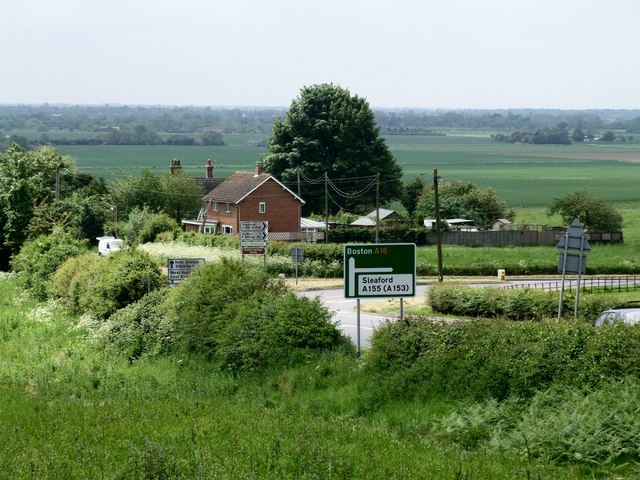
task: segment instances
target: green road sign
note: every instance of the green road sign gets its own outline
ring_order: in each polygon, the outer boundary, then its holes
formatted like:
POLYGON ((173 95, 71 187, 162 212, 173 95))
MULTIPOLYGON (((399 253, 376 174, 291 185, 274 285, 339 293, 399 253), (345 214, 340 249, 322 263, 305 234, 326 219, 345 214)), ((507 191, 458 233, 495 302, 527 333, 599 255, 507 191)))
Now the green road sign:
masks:
POLYGON ((416 273, 416 244, 350 244, 344 246, 344 290, 346 298, 383 297, 415 297, 416 273))

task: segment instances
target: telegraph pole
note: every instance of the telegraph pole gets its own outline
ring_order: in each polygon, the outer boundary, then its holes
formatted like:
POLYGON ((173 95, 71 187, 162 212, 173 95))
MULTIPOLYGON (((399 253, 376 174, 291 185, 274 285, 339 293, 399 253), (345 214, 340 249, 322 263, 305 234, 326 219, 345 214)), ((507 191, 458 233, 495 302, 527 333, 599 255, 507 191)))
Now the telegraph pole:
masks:
POLYGON ((325 171, 324 177, 325 183, 324 181, 325 195, 325 243, 328 243, 328 229, 329 231, 328 222, 329 211, 328 208, 328 175, 325 171))
POLYGON ((438 282, 443 282, 442 246, 441 237, 440 218, 439 199, 438 182, 439 176, 438 178, 437 168, 433 171, 434 188, 435 206, 436 228, 437 251, 438 273, 438 282))
POLYGON ((376 176, 376 224, 375 243, 379 243, 379 225, 380 221, 379 208, 379 202, 380 180, 380 173, 377 173, 376 176))

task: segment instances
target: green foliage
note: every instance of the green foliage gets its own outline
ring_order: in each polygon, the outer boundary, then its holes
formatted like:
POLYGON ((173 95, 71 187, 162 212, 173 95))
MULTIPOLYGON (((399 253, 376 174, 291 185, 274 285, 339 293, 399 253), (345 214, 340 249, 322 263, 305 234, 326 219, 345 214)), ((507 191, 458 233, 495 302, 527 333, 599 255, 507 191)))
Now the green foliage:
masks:
POLYGON ((87 241, 79 238, 72 234, 56 229, 51 235, 44 235, 32 240, 25 242, 20 251, 12 260, 13 269, 17 272, 21 273, 21 277, 24 283, 24 287, 39 299, 46 299, 46 288, 48 280, 55 271, 61 265, 69 258, 77 255, 87 250, 87 241))
MULTIPOLYGON (((466 317, 497 318, 498 317, 513 320, 542 320, 546 318, 554 318, 558 315, 559 293, 526 288, 510 289, 499 289, 492 287, 479 288, 475 287, 444 285, 434 285, 428 290, 427 300, 434 313, 447 314, 466 317)), ((578 317, 588 321, 593 321, 599 313, 619 303, 615 295, 602 293, 591 295, 583 293, 580 298, 578 317)), ((564 295, 563 312, 565 317, 573 318, 574 306, 574 295, 564 295)))
POLYGON ((528 405, 514 400, 499 403, 492 399, 485 402, 467 406, 455 411, 436 422, 433 430, 437 437, 459 445, 466 449, 486 447, 520 454, 529 460, 540 459, 547 462, 623 467, 626 462, 638 462, 640 458, 640 407, 637 400, 640 393, 640 383, 636 377, 627 377, 622 380, 607 382, 594 389, 553 387, 535 394, 528 405))
POLYGON ((268 292, 282 292, 284 288, 269 275, 260 269, 250 267, 236 260, 224 258, 219 262, 206 264, 195 270, 190 277, 178 286, 176 294, 177 336, 182 347, 194 352, 210 355, 215 353, 221 334, 225 327, 223 313, 233 305, 254 295, 266 294, 268 292))
POLYGON ((173 303, 172 290, 167 288, 160 288, 144 296, 140 300, 114 312, 108 319, 101 324, 95 335, 97 345, 110 352, 114 352, 125 357, 130 361, 137 360, 144 356, 152 356, 169 353, 174 343, 175 317, 172 311, 173 303))
POLYGON ((559 214, 566 225, 570 225, 576 217, 585 227, 594 231, 611 232, 621 231, 623 226, 623 217, 613 203, 605 198, 600 198, 584 190, 580 190, 575 192, 556 197, 552 200, 547 209, 547 215, 551 216, 557 214, 559 214))
POLYGON ((363 398, 364 405, 378 405, 382 402, 391 400, 448 396, 456 398, 484 399, 491 398, 501 400, 511 396, 529 398, 537 391, 546 389, 553 384, 579 387, 594 386, 604 381, 631 375, 640 376, 640 329, 624 326, 607 329, 596 329, 584 323, 567 324, 499 321, 476 321, 440 323, 424 317, 409 317, 404 320, 387 323, 374 332, 371 349, 366 356, 367 370, 372 376, 369 393, 363 398))
MULTIPOLYGON (((292 102, 284 120, 276 118, 268 146, 268 154, 264 159, 264 168, 282 181, 292 184, 297 181, 298 170, 302 177, 313 181, 327 175, 336 186, 335 192, 362 193, 362 195, 343 197, 339 203, 349 210, 370 208, 375 205, 376 193, 371 187, 372 177, 379 173, 380 179, 379 199, 383 204, 400 196, 402 169, 397 164, 383 139, 379 137, 379 130, 375 122, 375 117, 366 100, 357 96, 352 96, 348 90, 331 84, 303 87, 299 96, 292 102)), ((301 194, 306 203, 303 208, 308 212, 322 212, 324 208, 324 198, 317 187, 305 182, 301 194)), ((328 208, 335 213, 337 207, 331 202, 328 208)))
POLYGON ((135 249, 127 249, 110 254, 95 261, 83 257, 69 260, 54 276, 49 291, 58 295, 62 302, 76 313, 89 313, 97 319, 104 320, 121 308, 135 302, 151 291, 157 289, 166 282, 156 264, 147 253, 135 249), (68 282, 68 288, 64 288, 64 281, 68 282))
MULTIPOLYGON (((506 218, 511 220, 515 219, 515 210, 507 208, 506 204, 497 198, 494 188, 484 190, 468 181, 455 181, 445 183, 439 187, 439 199, 440 217, 444 219, 459 218, 471 219, 480 228, 490 228, 491 222, 498 218, 506 218)), ((430 185, 424 188, 416 206, 416 211, 429 218, 435 218, 435 187, 430 185)))
POLYGON ((162 186, 158 177, 154 172, 149 169, 144 169, 135 175, 128 175, 113 182, 111 189, 118 211, 118 215, 122 218, 126 218, 133 209, 142 210, 146 208, 152 212, 158 212, 163 206, 162 186))
POLYGON ((159 234, 167 231, 172 232, 181 227, 175 220, 165 213, 159 213, 151 216, 144 224, 138 235, 138 243, 154 242, 159 234))
POLYGON ((202 186, 196 182, 194 178, 179 170, 172 174, 166 174, 161 177, 160 181, 162 188, 163 199, 162 210, 178 223, 183 219, 196 217, 202 205, 202 198, 205 194, 202 186))
POLYGON ((230 304, 222 314, 224 326, 219 339, 215 356, 223 368, 236 372, 260 370, 273 365, 285 365, 295 361, 300 356, 298 351, 302 350, 302 355, 313 350, 326 350, 350 343, 342 336, 336 326, 330 322, 331 315, 317 298, 313 300, 288 292, 283 296, 279 293, 269 292, 254 295, 243 301, 230 304))

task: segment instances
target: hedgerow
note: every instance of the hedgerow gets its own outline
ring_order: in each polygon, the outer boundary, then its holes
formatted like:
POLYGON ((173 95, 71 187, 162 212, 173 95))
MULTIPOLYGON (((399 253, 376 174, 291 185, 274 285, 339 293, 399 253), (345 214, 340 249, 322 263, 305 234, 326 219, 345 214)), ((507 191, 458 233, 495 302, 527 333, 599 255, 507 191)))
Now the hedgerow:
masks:
POLYGON ((385 399, 412 398, 423 396, 447 396, 480 400, 491 398, 502 400, 510 396, 527 397, 554 384, 576 387, 594 386, 605 380, 640 375, 640 329, 627 326, 597 329, 583 322, 560 323, 550 322, 517 322, 502 320, 481 320, 441 323, 429 318, 416 316, 393 322, 388 322, 375 331, 366 358, 366 368, 372 379, 364 397, 369 406, 385 399))
MULTIPOLYGON (((559 293, 527 288, 515 289, 500 289, 492 287, 475 287, 448 285, 435 285, 428 289, 427 300, 434 313, 439 313, 467 317, 495 318, 499 317, 514 320, 541 320, 545 318, 557 317, 559 302, 559 293)), ((578 312, 581 318, 594 320, 598 313, 616 304, 615 296, 606 294, 592 295, 583 294, 580 299, 578 312)), ((563 317, 573 318, 575 306, 575 293, 564 295, 563 302, 563 317)))

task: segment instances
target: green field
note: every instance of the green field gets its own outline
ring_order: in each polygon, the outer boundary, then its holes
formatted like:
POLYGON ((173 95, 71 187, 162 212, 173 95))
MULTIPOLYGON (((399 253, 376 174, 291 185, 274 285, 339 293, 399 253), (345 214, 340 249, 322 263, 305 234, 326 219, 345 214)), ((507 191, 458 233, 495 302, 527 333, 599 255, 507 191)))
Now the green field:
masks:
MULTIPOLYGON (((430 182, 435 167, 444 181, 467 180, 484 188, 491 187, 495 189, 499 197, 512 207, 547 205, 553 197, 577 190, 584 189, 615 202, 632 202, 640 200, 640 193, 637 186, 640 181, 640 145, 638 141, 612 144, 594 143, 567 146, 549 145, 514 145, 495 142, 486 134, 471 135, 451 134, 446 136, 389 136, 386 141, 395 157, 404 170, 406 181, 422 173, 426 182, 430 182)), ((193 175, 203 175, 207 159, 214 159, 214 176, 227 177, 238 170, 251 170, 267 149, 247 145, 247 141, 260 139, 260 135, 226 135, 224 139, 227 145, 219 147, 153 146, 58 146, 59 152, 75 157, 80 170, 104 177, 108 182, 126 173, 148 168, 161 174, 167 172, 170 159, 179 159, 187 172, 193 175)))

